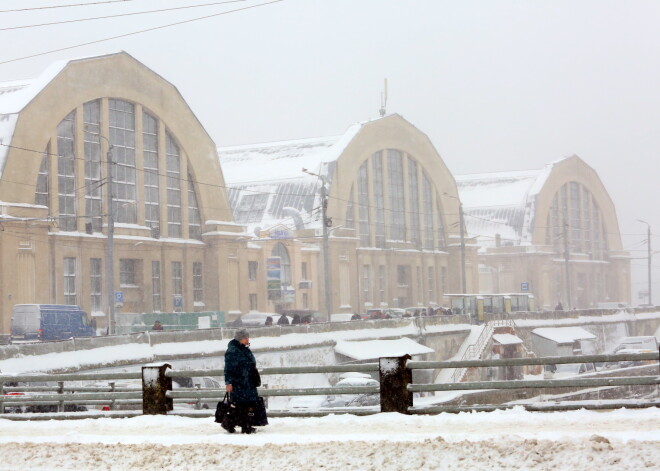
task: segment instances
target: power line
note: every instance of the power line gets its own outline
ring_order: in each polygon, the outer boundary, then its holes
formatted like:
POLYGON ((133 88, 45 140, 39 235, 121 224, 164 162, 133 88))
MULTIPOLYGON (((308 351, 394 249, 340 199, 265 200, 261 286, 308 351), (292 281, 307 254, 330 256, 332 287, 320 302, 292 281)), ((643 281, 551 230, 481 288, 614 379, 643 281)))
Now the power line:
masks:
POLYGON ((38 7, 31 7, 25 8, 4 10, 0 10, 0 13, 8 13, 39 10, 54 9, 76 7, 92 6, 96 5, 116 3, 123 3, 135 0, 106 0, 104 1, 99 1, 86 3, 76 4, 68 4, 48 6, 38 7))
POLYGON ((1 31, 24 29, 56 25, 90 21, 115 18, 129 16, 141 15, 155 13, 186 9, 213 6, 231 3, 244 2, 248 0, 228 0, 224 1, 210 3, 168 8, 151 10, 139 12, 126 13, 102 16, 68 20, 37 24, 0 28, 1 31))
POLYGON ((145 29, 129 33, 114 36, 97 40, 87 42, 43 52, 17 58, 1 61, 0 65, 11 63, 27 59, 41 56, 94 44, 122 38, 175 26, 185 24, 210 18, 261 7, 276 3, 282 2, 285 0, 271 0, 271 1, 263 3, 235 9, 219 13, 212 14, 168 24, 145 29))

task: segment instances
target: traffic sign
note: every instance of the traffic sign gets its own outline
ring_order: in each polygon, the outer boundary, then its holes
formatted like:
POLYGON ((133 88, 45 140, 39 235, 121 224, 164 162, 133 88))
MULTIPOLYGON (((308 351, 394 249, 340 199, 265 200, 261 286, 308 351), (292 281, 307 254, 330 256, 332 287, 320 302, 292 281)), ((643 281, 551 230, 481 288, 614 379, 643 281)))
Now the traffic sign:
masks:
POLYGON ((528 292, 529 290, 529 283, 527 282, 521 282, 521 291, 524 292, 528 292))

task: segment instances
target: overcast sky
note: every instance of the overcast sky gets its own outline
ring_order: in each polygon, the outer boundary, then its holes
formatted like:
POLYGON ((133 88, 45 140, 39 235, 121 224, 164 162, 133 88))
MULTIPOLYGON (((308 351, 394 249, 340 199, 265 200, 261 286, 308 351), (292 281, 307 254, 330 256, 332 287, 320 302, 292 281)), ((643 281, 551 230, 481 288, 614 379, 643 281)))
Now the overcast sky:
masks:
MULTIPOLYGON (((1 30, 8 27, 218 2, 211 0, 134 0, 107 2, 100 0, 0 0, 0 10, 89 3, 85 6, 0 13, 0 81, 36 77, 54 60, 126 50, 177 87, 217 144, 222 146, 342 134, 351 123, 377 117, 384 77, 389 83, 388 112, 398 112, 429 136, 451 171, 457 174, 539 168, 553 161, 576 153, 598 172, 617 208, 624 245, 634 257, 646 257, 646 226, 636 219, 646 220, 660 234, 659 190, 660 122, 660 1, 580 1, 302 0, 290 0, 18 61, 14 59, 267 2, 250 0, 197 8, 25 29, 1 30)), ((646 284, 646 259, 633 260, 633 303, 646 284)), ((654 266, 654 301, 660 301, 660 253, 654 266)), ((660 237, 652 236, 652 244, 660 251, 660 237)))

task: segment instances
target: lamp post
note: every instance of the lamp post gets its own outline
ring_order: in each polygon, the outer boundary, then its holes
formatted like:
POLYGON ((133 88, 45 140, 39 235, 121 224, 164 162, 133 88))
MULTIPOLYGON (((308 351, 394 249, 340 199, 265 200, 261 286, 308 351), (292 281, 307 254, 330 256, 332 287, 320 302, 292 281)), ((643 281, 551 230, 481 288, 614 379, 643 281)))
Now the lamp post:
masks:
POLYGON ((648 304, 652 306, 652 259, 651 236, 651 228, 649 223, 643 220, 637 219, 638 222, 641 222, 647 225, 647 245, 648 253, 647 251, 648 273, 648 304))
POLYGON ((330 319, 332 311, 332 299, 330 273, 329 256, 329 228, 332 224, 331 219, 327 217, 327 207, 328 201, 326 183, 325 178, 318 174, 311 172, 304 168, 301 171, 310 175, 318 177, 322 183, 320 190, 322 217, 322 236, 323 240, 322 247, 324 283, 324 302, 327 319, 330 319))

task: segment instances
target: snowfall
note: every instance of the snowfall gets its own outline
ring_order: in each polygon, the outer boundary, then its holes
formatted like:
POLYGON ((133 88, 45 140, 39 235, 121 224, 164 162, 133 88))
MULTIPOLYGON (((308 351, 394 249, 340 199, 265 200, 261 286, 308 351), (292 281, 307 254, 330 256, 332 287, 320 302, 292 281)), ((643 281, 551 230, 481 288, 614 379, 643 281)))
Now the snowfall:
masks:
POLYGON ((280 470, 491 470, 504 469, 527 470, 660 470, 660 409, 602 411, 580 411, 541 413, 519 409, 491 412, 408 416, 391 413, 368 416, 332 415, 321 418, 270 418, 270 424, 249 435, 226 433, 210 417, 192 418, 172 416, 141 416, 130 418, 101 418, 76 420, 16 421, 0 419, 0 470, 208 470, 231 469, 280 470))

